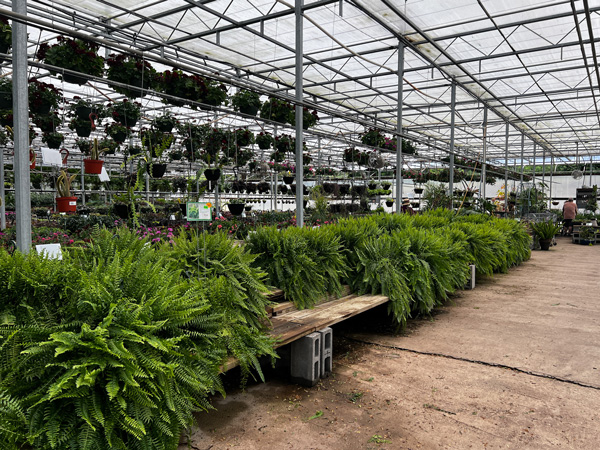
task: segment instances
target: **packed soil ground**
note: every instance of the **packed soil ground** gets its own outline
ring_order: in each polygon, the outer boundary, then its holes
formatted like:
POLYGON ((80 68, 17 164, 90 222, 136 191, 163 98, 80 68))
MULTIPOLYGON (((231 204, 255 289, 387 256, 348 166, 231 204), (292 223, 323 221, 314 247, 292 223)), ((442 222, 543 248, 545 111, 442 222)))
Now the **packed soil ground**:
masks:
POLYGON ((187 444, 180 445, 180 449, 371 449, 544 449, 553 448, 598 450, 600 443, 600 283, 600 246, 580 246, 563 237, 551 251, 534 251, 531 260, 509 272, 479 281, 475 290, 461 292, 431 317, 412 320, 402 333, 397 333, 382 306, 334 327, 334 374, 310 389, 290 384, 284 362, 278 370, 265 371, 266 383, 249 383, 244 391, 237 388, 236 373, 232 372, 226 380, 230 385, 226 398, 216 397, 213 402, 216 411, 200 414, 187 444))

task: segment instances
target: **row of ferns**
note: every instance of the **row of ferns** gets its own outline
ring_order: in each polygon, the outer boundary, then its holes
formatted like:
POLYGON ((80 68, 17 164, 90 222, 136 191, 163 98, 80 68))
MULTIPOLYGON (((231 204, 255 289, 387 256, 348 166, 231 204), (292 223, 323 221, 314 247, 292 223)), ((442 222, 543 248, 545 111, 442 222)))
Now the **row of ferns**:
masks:
POLYGON ((194 412, 210 409, 210 395, 224 392, 220 377, 221 366, 232 356, 239 360, 244 374, 256 373, 261 377, 259 357, 276 357, 273 339, 268 335, 267 294, 270 286, 278 287, 300 308, 313 307, 325 294, 339 294, 346 283, 355 292, 389 295, 389 310, 399 325, 415 314, 426 314, 466 284, 469 275, 468 264, 474 263, 481 275, 503 272, 529 258, 529 235, 517 222, 476 215, 459 217, 442 210, 419 216, 381 215, 346 220, 316 229, 262 228, 248 237, 243 247, 221 234, 200 234, 182 231, 172 244, 151 244, 131 230, 99 231, 88 248, 68 249, 61 262, 32 255, 0 253, 0 439, 5 449, 176 449, 183 429, 191 424, 194 412))

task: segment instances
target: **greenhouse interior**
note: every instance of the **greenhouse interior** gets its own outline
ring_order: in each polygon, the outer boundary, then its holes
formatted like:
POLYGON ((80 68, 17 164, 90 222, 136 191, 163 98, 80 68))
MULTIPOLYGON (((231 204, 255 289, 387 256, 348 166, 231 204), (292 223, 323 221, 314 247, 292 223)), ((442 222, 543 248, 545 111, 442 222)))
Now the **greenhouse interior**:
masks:
POLYGON ((294 449, 597 448, 600 392, 597 375, 598 295, 600 148, 599 75, 596 43, 600 40, 600 0, 449 0, 0 0, 0 440, 2 449, 174 449, 285 448, 294 449))

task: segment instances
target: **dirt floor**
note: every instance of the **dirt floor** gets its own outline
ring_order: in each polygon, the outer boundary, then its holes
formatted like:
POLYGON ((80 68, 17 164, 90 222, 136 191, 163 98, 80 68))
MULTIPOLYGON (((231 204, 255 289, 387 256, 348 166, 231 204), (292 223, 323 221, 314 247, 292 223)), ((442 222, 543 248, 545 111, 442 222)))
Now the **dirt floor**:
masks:
MULTIPOLYGON (((193 430, 189 444, 181 445, 180 449, 385 449, 538 449, 555 448, 596 450, 600 445, 600 270, 600 247, 574 245, 565 237, 552 250, 534 252, 530 261, 510 271, 481 281, 474 291, 463 291, 431 318, 412 320, 404 333, 396 335, 383 306, 334 327, 334 374, 311 389, 289 384, 284 370, 268 372, 266 383, 250 383, 244 392, 231 387, 226 398, 214 398, 215 410, 198 416, 198 427, 193 430)), ((234 373, 227 382, 236 383, 234 373)))

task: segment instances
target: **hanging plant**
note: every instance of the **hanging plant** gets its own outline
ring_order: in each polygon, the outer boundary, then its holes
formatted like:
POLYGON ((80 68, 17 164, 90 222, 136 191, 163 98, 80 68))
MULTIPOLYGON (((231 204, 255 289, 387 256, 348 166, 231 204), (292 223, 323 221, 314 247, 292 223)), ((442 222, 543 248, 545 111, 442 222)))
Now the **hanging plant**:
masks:
POLYGON ((214 80, 206 80, 206 91, 203 98, 199 101, 202 103, 208 105, 217 107, 227 102, 227 89, 225 85, 221 82, 214 80))
POLYGON ((373 128, 369 128, 368 130, 360 135, 360 139, 363 144, 375 147, 382 147, 385 142, 385 137, 379 129, 373 128))
POLYGON ((291 116, 294 110, 292 104, 287 101, 273 97, 269 97, 268 101, 263 104, 260 110, 260 114, 261 118, 282 123, 290 123, 291 116))
POLYGON ((83 120, 77 117, 73 117, 69 124, 69 129, 76 131, 78 137, 89 137, 93 129, 91 119, 83 120))
POLYGON ((97 120, 104 118, 106 116, 106 112, 104 107, 102 104, 94 103, 89 100, 83 99, 75 95, 72 102, 68 106, 71 115, 76 117, 82 120, 86 120, 91 121, 92 119, 97 120), (90 117, 90 114, 94 114, 95 116, 90 117))
MULTIPOLYGON (((303 107, 303 129, 307 129, 314 126, 319 120, 318 114, 316 110, 311 111, 308 107, 303 107)), ((290 124, 295 127, 295 107, 292 107, 292 112, 290 115, 290 124)))
MULTIPOLYGON (((177 69, 168 70, 159 75, 158 80, 158 86, 161 91, 169 95, 194 102, 200 101, 206 96, 207 90, 207 84, 203 77, 196 75, 189 75, 177 69)), ((174 99, 164 100, 164 102, 179 106, 183 106, 187 102, 174 99)))
POLYGON ((278 163, 280 163, 284 161, 286 156, 286 153, 281 151, 276 150, 276 151, 271 153, 270 158, 271 161, 278 163))
POLYGON ((58 125, 62 123, 56 111, 52 111, 49 115, 33 115, 32 120, 33 123, 40 128, 41 131, 45 133, 55 132, 58 125))
MULTIPOLYGON (((7 17, 3 15, 0 15, 0 53, 7 54, 12 45, 12 30, 11 26, 7 17)), ((2 62, 7 58, 3 57, 0 57, 0 62, 2 62)))
POLYGON ((141 116, 141 103, 130 101, 125 99, 120 102, 110 105, 109 104, 108 110, 112 118, 116 121, 128 127, 134 127, 141 116))
POLYGON ((112 86, 115 91, 124 95, 130 98, 142 97, 146 95, 148 89, 155 89, 158 75, 156 71, 149 62, 141 58, 132 55, 122 54, 111 54, 106 61, 108 66, 107 79, 132 86, 128 88, 112 86), (136 87, 143 89, 135 89, 136 87))
POLYGON ((35 78, 31 78, 28 85, 29 107, 32 114, 44 115, 49 113, 51 109, 57 108, 59 101, 62 97, 62 91, 51 84, 44 83, 39 81, 35 78))
POLYGON ((131 133, 130 129, 124 125, 118 122, 114 122, 108 125, 107 125, 105 130, 107 135, 111 137, 115 141, 118 143, 123 143, 126 139, 131 133))
POLYGON ((255 141, 258 145, 259 149, 266 150, 270 149, 273 144, 274 140, 272 134, 271 134, 267 132, 261 132, 256 136, 255 141))
POLYGON ((8 77, 3 77, 5 78, 0 78, 0 110, 12 110, 13 106, 13 96, 12 79, 8 77))
POLYGON ((350 163, 358 163, 361 158, 361 152, 357 149, 353 147, 349 147, 351 148, 346 148, 344 151, 344 161, 350 163))
MULTIPOLYGON (((41 44, 36 54, 37 58, 48 64, 70 70, 97 77, 102 77, 104 70, 104 58, 98 55, 99 46, 91 41, 86 41, 79 39, 70 39, 60 35, 57 39, 58 43, 51 46, 46 43, 41 44)), ((77 84, 83 84, 87 81, 86 77, 64 73, 61 77, 67 82, 77 84)), ((55 70, 49 70, 53 75, 57 75, 55 70)))
POLYGON ((114 154, 119 147, 119 143, 112 139, 102 138, 104 139, 99 140, 99 144, 98 144, 100 148, 105 149, 104 152, 106 154, 114 154))
POLYGON ((46 143, 50 149, 60 149, 61 146, 64 140, 63 134, 56 132, 52 132, 48 133, 43 133, 42 138, 42 142, 46 143))
POLYGON ((309 165, 312 161, 312 157, 307 153, 303 153, 303 165, 305 166, 309 165))
POLYGON ((174 127, 178 125, 177 119, 168 112, 163 115, 154 118, 152 122, 152 126, 162 132, 168 133, 172 131, 174 127))
POLYGON ((246 127, 234 130, 234 141, 238 148, 242 147, 246 147, 252 145, 255 141, 254 133, 253 133, 246 127))
POLYGON ((76 139, 75 143, 78 148, 83 154, 88 155, 90 154, 92 143, 90 140, 86 139, 76 139))
POLYGON ((164 133, 160 131, 156 130, 146 130, 141 130, 140 134, 145 147, 149 149, 154 149, 158 147, 164 147, 165 150, 171 147, 174 140, 174 136, 170 133, 164 133))
POLYGON ((0 111, 0 125, 4 127, 9 126, 9 127, 13 127, 14 123, 14 119, 13 117, 12 110, 2 110, 4 111, 0 111))
POLYGON ((275 147, 278 152, 288 153, 286 152, 293 152, 295 148, 295 139, 290 135, 283 134, 275 137, 275 147))
POLYGON ((417 150, 415 145, 412 141, 404 139, 402 142, 402 152, 405 154, 417 154, 417 150))
POLYGON ((243 89, 239 89, 231 98, 232 105, 235 110, 248 115, 252 116, 256 116, 258 112, 262 105, 259 94, 255 92, 249 90, 243 89))

